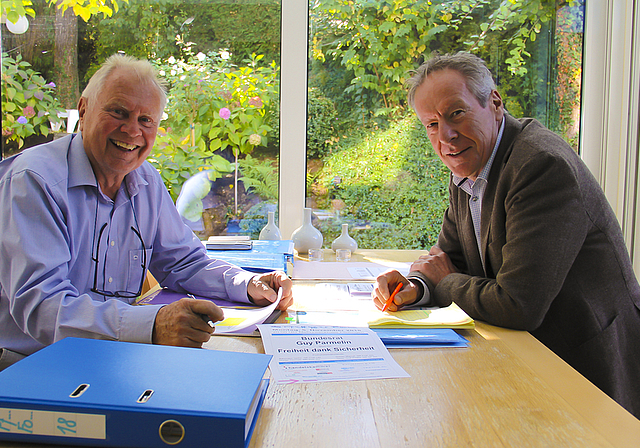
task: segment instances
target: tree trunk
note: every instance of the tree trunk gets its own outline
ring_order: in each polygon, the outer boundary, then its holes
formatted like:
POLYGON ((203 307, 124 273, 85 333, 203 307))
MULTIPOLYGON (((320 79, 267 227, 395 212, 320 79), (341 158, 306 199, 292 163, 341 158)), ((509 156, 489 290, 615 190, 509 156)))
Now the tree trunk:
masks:
POLYGON ((54 53, 55 79, 57 95, 64 107, 68 109, 75 109, 80 96, 79 91, 78 62, 78 34, 77 17, 69 7, 64 13, 56 7, 55 26, 55 48, 54 53))

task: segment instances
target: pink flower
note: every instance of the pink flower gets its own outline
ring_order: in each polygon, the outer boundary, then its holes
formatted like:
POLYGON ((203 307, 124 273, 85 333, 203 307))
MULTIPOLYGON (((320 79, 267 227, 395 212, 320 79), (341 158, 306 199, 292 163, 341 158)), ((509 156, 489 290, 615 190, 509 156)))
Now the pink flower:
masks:
POLYGON ((33 107, 31 106, 27 106, 23 108, 23 114, 26 118, 30 118, 35 116, 35 111, 33 107))
POLYGON ((263 105, 262 99, 258 96, 257 96, 250 98, 248 103, 250 106, 254 106, 257 108, 261 108, 263 105))
POLYGON ((227 120, 230 118, 231 112, 228 108, 224 107, 220 109, 219 114, 220 118, 227 120))
POLYGON ((262 140, 261 141, 261 136, 257 134, 251 134, 249 137, 248 141, 250 145, 256 146, 260 144, 262 140))

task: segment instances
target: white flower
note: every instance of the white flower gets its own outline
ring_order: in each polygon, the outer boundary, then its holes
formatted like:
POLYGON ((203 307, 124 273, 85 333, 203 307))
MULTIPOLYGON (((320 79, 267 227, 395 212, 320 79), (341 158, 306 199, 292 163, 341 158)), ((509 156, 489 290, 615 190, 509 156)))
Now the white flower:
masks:
POLYGON ((186 79, 186 75, 182 75, 180 78, 181 81, 184 81, 186 79))
POLYGON ((196 55, 196 57, 199 61, 203 61, 206 57, 206 55, 204 53, 200 52, 196 55))
POLYGON ((159 73, 160 76, 165 76, 165 72, 164 70, 160 70, 159 73))
POLYGON ((222 50, 221 52, 220 50, 220 55, 223 60, 228 60, 230 57, 230 53, 227 51, 226 50, 222 50))
POLYGON ((171 69, 173 70, 171 70, 171 75, 174 76, 177 74, 176 70, 171 69))
POLYGON ((260 144, 261 142, 261 136, 257 134, 251 134, 249 137, 248 141, 250 144, 255 146, 260 144))
POLYGON ((171 64, 175 64, 176 60, 172 55, 168 60, 169 63, 171 64))

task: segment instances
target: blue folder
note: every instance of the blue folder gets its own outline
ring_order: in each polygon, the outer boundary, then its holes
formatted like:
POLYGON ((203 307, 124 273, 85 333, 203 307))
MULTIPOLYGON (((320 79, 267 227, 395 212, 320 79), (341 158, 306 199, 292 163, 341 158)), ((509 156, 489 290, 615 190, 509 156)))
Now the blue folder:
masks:
POLYGON ((389 348, 421 348, 429 347, 433 348, 454 347, 468 347, 468 343, 467 339, 461 336, 452 329, 407 328, 398 329, 377 327, 379 328, 372 328, 378 335, 383 343, 389 348))
POLYGON ((261 354, 228 352, 87 339, 67 338, 41 350, 0 372, 0 440, 68 445, 126 447, 165 447, 173 445, 187 447, 222 447, 239 448, 248 446, 268 385, 268 379, 263 378, 272 356, 261 354))
POLYGON ((292 266, 294 255, 294 248, 293 241, 289 240, 274 241, 268 240, 253 240, 251 250, 207 250, 208 257, 216 259, 223 260, 249 271, 260 273, 269 272, 275 270, 281 270, 291 276, 292 266))

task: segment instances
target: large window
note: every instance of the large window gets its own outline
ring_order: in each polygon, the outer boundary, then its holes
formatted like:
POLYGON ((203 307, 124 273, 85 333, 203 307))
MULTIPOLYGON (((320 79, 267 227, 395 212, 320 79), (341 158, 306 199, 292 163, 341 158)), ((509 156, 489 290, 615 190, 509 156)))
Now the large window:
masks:
POLYGON ((584 1, 561 2, 553 1, 428 1, 384 0, 362 2, 342 0, 312 0, 309 5, 310 25, 309 50, 307 152, 307 206, 316 209, 317 225, 324 234, 326 248, 336 238, 343 223, 349 223, 351 235, 362 247, 428 249, 436 240, 447 199, 448 171, 434 154, 422 126, 407 106, 405 82, 409 75, 431 52, 448 53, 467 50, 484 58, 492 72, 509 113, 516 117, 533 117, 562 136, 579 152, 579 141, 584 13, 584 1))
POLYGON ((119 53, 151 60, 168 86, 168 102, 154 148, 148 160, 158 169, 183 218, 200 237, 226 233, 249 233, 255 237, 266 221, 267 210, 277 210, 278 194, 280 39, 280 0, 222 1, 218 0, 106 1, 108 10, 92 10, 75 1, 76 9, 59 10, 47 0, 18 1, 18 10, 10 11, 2 27, 2 156, 7 157, 27 147, 77 131, 77 101, 89 78, 108 56, 119 53))

